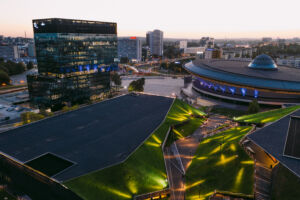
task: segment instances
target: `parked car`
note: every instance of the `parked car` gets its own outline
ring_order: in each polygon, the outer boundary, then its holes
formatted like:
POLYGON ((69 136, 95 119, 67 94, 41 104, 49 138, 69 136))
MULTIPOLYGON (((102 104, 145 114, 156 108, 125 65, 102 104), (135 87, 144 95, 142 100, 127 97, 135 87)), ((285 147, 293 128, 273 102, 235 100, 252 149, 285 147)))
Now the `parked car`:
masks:
POLYGON ((10 107, 6 109, 6 111, 11 112, 15 110, 15 108, 11 107, 10 107))
POLYGON ((24 111, 24 108, 22 107, 17 107, 15 110, 15 111, 20 112, 24 111))

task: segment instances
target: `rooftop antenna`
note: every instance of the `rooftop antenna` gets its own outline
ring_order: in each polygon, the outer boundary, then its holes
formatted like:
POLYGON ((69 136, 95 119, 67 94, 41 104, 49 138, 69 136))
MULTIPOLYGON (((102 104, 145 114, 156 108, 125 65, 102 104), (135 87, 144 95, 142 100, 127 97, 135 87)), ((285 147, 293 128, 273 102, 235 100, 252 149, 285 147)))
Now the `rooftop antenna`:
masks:
POLYGON ((27 38, 26 35, 26 31, 24 31, 25 33, 25 38, 27 38))

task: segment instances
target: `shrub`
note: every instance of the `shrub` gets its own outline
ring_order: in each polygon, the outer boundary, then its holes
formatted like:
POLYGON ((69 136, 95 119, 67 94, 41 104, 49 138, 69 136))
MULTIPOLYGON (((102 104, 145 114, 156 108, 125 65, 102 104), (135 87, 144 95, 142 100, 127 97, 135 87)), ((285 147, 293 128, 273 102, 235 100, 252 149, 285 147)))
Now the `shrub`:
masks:
POLYGON ((10 83, 10 79, 7 73, 3 71, 0 71, 0 84, 3 85, 8 85, 10 83))
POLYGON ((46 118, 45 117, 44 115, 32 112, 24 112, 26 113, 22 113, 21 116, 21 120, 22 124, 26 124, 36 121, 46 118))
POLYGON ((253 114, 254 113, 258 113, 260 109, 259 105, 256 99, 253 100, 253 101, 249 103, 248 112, 248 113, 253 114))
POLYGON ((144 91, 145 78, 143 78, 133 81, 129 84, 128 91, 131 92, 133 91, 142 92, 144 91))

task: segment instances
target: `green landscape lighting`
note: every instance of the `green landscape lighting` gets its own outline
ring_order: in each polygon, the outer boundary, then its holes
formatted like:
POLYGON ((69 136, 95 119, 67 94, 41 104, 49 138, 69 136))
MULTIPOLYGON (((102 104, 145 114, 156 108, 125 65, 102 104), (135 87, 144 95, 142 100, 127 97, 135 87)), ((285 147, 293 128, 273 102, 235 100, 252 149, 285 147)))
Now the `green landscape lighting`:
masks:
POLYGON ((173 131, 177 136, 178 134, 179 138, 184 138, 184 137, 180 132, 175 129, 173 129, 173 131))
POLYGON ((239 122, 256 123, 266 123, 273 122, 295 111, 299 109, 300 109, 300 105, 296 105, 296 106, 287 107, 287 108, 276 109, 264 112, 248 115, 244 115, 239 117, 235 117, 234 120, 239 122))
POLYGON ((233 137, 227 140, 227 142, 229 142, 237 139, 241 137, 241 136, 238 135, 238 136, 233 137))
POLYGON ((244 174, 244 168, 241 168, 238 173, 236 177, 235 186, 235 187, 237 190, 239 186, 240 186, 243 174, 244 174))
POLYGON ((205 144, 210 142, 211 140, 212 139, 207 139, 203 141, 202 144, 205 144))
POLYGON ((160 139, 154 134, 153 133, 152 137, 157 143, 161 144, 162 143, 160 139))
POLYGON ((178 117, 180 116, 176 117, 169 117, 171 116, 167 117, 172 120, 179 121, 184 121, 188 119, 187 117, 182 116, 178 117))
POLYGON ((154 177, 153 180, 163 188, 165 188, 167 185, 167 183, 164 178, 160 177, 154 177))
POLYGON ((128 184, 128 188, 132 194, 137 194, 138 193, 137 184, 135 181, 129 181, 128 184))
POLYGON ((195 158, 198 160, 204 160, 208 158, 204 156, 200 157, 195 158))
POLYGON ((109 187, 104 186, 100 186, 100 189, 103 189, 120 197, 126 198, 127 199, 131 199, 132 197, 133 196, 124 192, 122 192, 116 189, 109 187))
MULTIPOLYGON (((194 114, 194 108, 180 100, 175 99, 173 104, 167 115, 165 120, 147 140, 123 163, 79 177, 70 181, 64 182, 65 185, 84 199, 97 200, 101 197, 101 199, 106 200, 116 199, 121 200, 131 199, 133 195, 137 195, 152 192, 166 188, 168 184, 163 154, 161 148, 162 141, 164 141, 169 128, 184 121, 188 120, 188 110, 191 110, 194 114), (99 184, 109 186, 114 186, 114 188, 108 187, 99 187, 99 184)), ((204 119, 200 118, 193 118, 179 128, 180 130, 184 129, 184 132, 179 132, 184 138, 187 134, 191 134, 203 123, 204 119)))
POLYGON ((191 196, 186 199, 189 200, 204 200, 208 197, 212 195, 214 192, 210 192, 203 195, 199 195, 201 196, 197 195, 191 196))
POLYGON ((232 128, 205 139, 200 143, 192 162, 186 172, 186 199, 196 200, 197 199, 208 200, 210 195, 216 190, 240 193, 249 195, 253 195, 253 183, 254 163, 239 144, 240 139, 249 132, 252 128, 251 126, 242 126, 240 127, 232 128), (191 187, 200 180, 206 180, 197 187, 191 187), (222 153, 220 150, 220 145, 223 141, 223 135, 225 144, 222 145, 222 153))
POLYGON ((200 180, 198 181, 186 186, 185 189, 189 189, 199 185, 205 182, 205 180, 200 180))
POLYGON ((224 165, 229 162, 237 158, 237 156, 235 155, 227 158, 222 154, 219 162, 215 164, 218 165, 224 165))
POLYGON ((216 153, 220 151, 220 147, 218 146, 212 150, 209 154, 211 155, 216 153))
POLYGON ((254 163, 254 161, 253 160, 250 160, 246 161, 241 161, 241 164, 246 164, 253 165, 254 163))
POLYGON ((148 140, 145 144, 149 146, 158 147, 160 147, 160 144, 152 142, 148 142, 148 140))
POLYGON ((232 145, 231 143, 230 148, 232 151, 236 151, 236 147, 233 143, 232 145))

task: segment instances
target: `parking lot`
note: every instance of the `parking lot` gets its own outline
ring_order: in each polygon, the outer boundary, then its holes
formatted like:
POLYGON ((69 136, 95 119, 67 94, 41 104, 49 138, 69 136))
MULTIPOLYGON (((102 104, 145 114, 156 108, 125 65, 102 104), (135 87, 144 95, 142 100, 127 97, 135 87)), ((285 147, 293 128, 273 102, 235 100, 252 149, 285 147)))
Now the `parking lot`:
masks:
POLYGON ((31 109, 20 105, 16 105, 16 104, 20 104, 28 101, 28 91, 18 91, 20 92, 16 92, 4 94, 0 95, 0 122, 3 121, 10 120, 14 119, 19 118, 21 113, 24 112, 32 111, 31 109))

